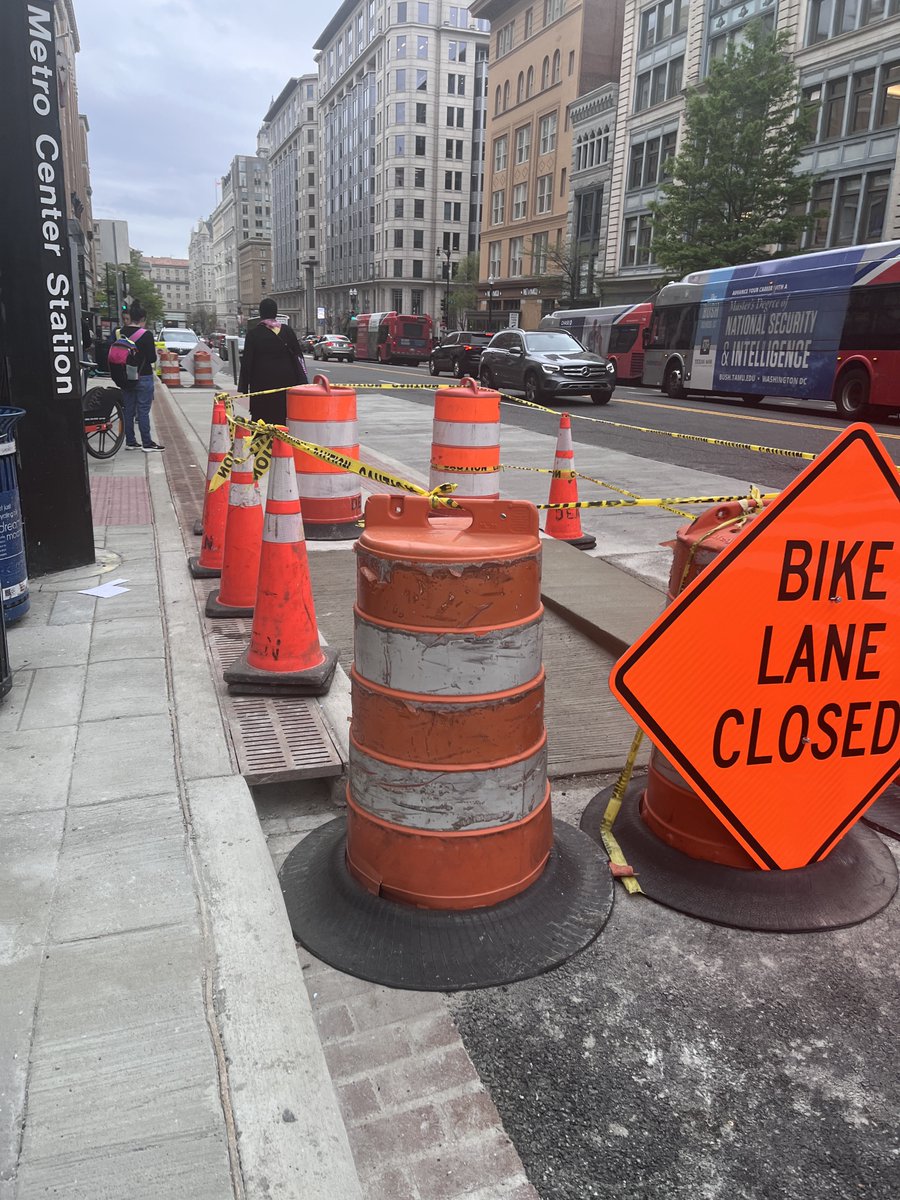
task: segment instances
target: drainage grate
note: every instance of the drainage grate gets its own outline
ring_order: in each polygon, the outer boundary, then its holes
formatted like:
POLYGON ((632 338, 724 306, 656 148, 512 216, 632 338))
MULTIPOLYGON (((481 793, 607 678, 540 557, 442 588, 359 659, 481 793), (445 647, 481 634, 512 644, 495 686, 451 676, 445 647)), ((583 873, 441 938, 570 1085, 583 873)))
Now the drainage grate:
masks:
MULTIPOLYGON (((342 774, 342 759, 328 732, 315 698, 240 696, 221 691, 220 698, 241 773, 250 786, 304 778, 322 778, 342 774)), ((248 618, 210 622, 208 642, 218 676, 239 658, 248 643, 252 624, 248 618)))

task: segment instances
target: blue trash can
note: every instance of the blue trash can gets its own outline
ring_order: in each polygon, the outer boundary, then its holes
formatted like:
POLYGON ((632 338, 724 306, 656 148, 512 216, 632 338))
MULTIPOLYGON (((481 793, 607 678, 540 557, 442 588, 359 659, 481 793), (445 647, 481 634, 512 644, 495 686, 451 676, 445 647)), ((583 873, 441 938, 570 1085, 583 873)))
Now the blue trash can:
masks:
POLYGON ((13 435, 16 423, 25 413, 24 409, 0 406, 0 591, 6 626, 10 625, 26 614, 30 606, 27 571, 15 454, 16 447, 13 435))

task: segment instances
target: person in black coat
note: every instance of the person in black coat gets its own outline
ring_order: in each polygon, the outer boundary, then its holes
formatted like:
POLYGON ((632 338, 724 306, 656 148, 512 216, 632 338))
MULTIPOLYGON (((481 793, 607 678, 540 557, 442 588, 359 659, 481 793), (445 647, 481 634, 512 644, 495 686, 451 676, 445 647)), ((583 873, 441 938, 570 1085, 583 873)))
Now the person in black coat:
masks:
POLYGON ((290 326, 277 321, 277 306, 274 299, 266 298, 259 303, 260 322, 246 336, 237 390, 243 394, 274 389, 283 389, 268 395, 252 397, 249 402, 252 419, 282 425, 286 424, 286 388, 308 382, 299 341, 290 326))

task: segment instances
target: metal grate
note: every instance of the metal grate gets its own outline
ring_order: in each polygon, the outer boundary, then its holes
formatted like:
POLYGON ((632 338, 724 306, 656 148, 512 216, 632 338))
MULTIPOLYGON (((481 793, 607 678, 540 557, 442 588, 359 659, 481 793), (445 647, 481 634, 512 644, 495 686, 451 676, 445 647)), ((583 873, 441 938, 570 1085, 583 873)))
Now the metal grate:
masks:
MULTIPOLYGON (((340 775, 343 761, 328 732, 314 698, 242 696, 221 692, 220 699, 242 775, 252 785, 306 778, 321 778, 340 775)), ((219 675, 239 658, 248 644, 252 623, 248 618, 212 622, 207 635, 211 654, 219 675)))

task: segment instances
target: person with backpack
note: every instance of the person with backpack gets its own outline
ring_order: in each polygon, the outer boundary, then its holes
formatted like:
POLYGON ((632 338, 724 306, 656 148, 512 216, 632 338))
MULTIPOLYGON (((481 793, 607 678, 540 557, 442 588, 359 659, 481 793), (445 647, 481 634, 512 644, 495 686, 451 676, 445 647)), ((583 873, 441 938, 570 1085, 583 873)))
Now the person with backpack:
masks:
POLYGON ((153 366, 157 357, 153 334, 145 327, 146 311, 141 303, 136 300, 131 303, 129 314, 130 322, 115 332, 109 349, 108 368, 113 382, 122 390, 123 398, 126 450, 142 450, 146 453, 161 452, 165 448, 152 439, 150 417, 154 388, 153 366), (136 442, 134 427, 136 417, 142 442, 136 442))

